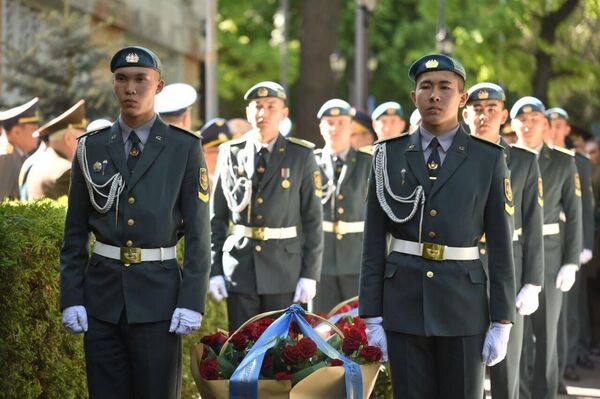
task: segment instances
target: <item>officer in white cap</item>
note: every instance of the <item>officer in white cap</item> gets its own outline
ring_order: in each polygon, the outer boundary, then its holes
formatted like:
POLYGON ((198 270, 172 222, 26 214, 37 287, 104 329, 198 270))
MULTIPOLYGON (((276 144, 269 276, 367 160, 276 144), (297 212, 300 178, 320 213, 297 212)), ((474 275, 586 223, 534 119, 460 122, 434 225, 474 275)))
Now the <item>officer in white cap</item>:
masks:
POLYGON ((191 108, 197 99, 197 92, 191 85, 184 83, 176 83, 165 86, 161 93, 156 96, 155 103, 155 110, 165 122, 189 130, 192 128, 192 112, 191 108))

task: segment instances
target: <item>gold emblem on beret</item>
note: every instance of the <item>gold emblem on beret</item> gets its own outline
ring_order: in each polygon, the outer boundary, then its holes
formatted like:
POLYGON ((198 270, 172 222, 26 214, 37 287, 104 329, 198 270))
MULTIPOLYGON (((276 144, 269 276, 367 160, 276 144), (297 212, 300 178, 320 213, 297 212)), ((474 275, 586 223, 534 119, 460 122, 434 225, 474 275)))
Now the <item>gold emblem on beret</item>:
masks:
POLYGON ((340 109, 336 107, 337 108, 333 108, 330 110, 330 114, 333 116, 337 116, 340 115, 340 109))
POLYGON ((512 202, 513 200, 513 195, 510 181, 507 177, 506 179, 505 177, 504 182, 505 196, 508 202, 512 202))
POLYGON ((257 95, 260 97, 266 97, 268 94, 268 89, 264 87, 260 87, 257 92, 257 95))
POLYGON ((396 113, 396 109, 392 107, 391 107, 389 108, 388 108, 386 112, 388 116, 389 115, 395 115, 396 113))
POLYGON ((220 127, 221 126, 223 126, 225 122, 221 120, 219 120, 215 122, 216 125, 220 127))
POLYGON ((218 140, 223 142, 226 141, 227 141, 227 135, 224 133, 218 133, 218 140))
POLYGON ((552 114, 551 112, 550 118, 553 119, 558 119, 559 117, 558 113, 554 112, 552 114))
POLYGON ((478 94, 478 99, 483 100, 485 100, 489 98, 489 92, 486 90, 480 90, 478 94))
POLYGON ((533 111, 533 108, 532 107, 528 105, 529 106, 525 106, 522 108, 522 112, 525 113, 529 113, 533 111))
POLYGON ((439 64, 439 62, 435 59, 430 59, 425 63, 425 67, 428 69, 437 68, 439 64))
POLYGON ((139 61, 139 56, 135 53, 128 53, 126 57, 126 62, 129 63, 138 63, 139 61))

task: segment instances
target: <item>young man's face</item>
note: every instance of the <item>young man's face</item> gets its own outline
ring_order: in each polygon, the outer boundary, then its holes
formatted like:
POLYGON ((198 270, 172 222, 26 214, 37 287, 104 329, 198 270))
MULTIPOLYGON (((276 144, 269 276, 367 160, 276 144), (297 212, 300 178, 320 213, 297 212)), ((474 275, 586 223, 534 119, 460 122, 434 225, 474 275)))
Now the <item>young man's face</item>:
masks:
POLYGON ((499 100, 480 100, 469 103, 463 111, 463 117, 465 121, 469 126, 472 134, 493 142, 497 142, 499 137, 500 128, 506 121, 508 116, 508 112, 504 107, 504 103, 499 100))
POLYGON ((406 122, 400 116, 396 115, 383 115, 373 122, 373 127, 379 139, 382 139, 392 137, 399 135, 403 133, 406 126, 406 122))
POLYGON ((257 99, 251 101, 246 109, 246 113, 247 119, 255 130, 265 139, 269 141, 279 133, 279 128, 280 124, 288 115, 289 111, 283 100, 275 97, 267 97, 263 98, 257 99))
POLYGON ((544 140, 544 134, 548 127, 548 121, 544 114, 540 112, 532 112, 517 116, 516 121, 512 124, 513 128, 519 137, 519 139, 527 148, 534 149, 540 146, 544 140))
POLYGON ((585 148, 585 152, 589 155, 591 163, 595 165, 600 165, 600 146, 597 141, 593 140, 595 141, 590 141, 586 143, 585 148))
POLYGON ((114 91, 119 101, 121 108, 121 114, 127 118, 142 118, 148 115, 154 115, 154 101, 156 94, 160 93, 164 86, 164 81, 160 79, 160 75, 158 71, 149 68, 141 67, 126 67, 115 70, 113 83, 114 91))
POLYGON ((9 143, 16 146, 26 153, 30 153, 32 151, 37 147, 38 143, 38 138, 33 136, 33 133, 38 129, 39 125, 36 123, 22 123, 14 126, 7 134, 7 139, 9 143))
POLYGON ((412 101, 418 109, 421 116, 423 127, 433 133, 439 132, 441 133, 453 129, 458 123, 458 109, 464 106, 469 95, 464 90, 464 83, 458 75, 450 71, 433 71, 423 73, 418 76, 415 90, 411 92, 412 101))
POLYGON ((553 139, 561 143, 564 142, 565 138, 570 134, 571 128, 567 121, 561 118, 559 119, 552 119, 550 122, 550 130, 551 128, 553 139))
POLYGON ((326 146, 335 152, 342 152, 350 147, 350 139, 352 132, 352 117, 345 115, 341 116, 322 116, 319 126, 321 134, 324 139, 326 146))

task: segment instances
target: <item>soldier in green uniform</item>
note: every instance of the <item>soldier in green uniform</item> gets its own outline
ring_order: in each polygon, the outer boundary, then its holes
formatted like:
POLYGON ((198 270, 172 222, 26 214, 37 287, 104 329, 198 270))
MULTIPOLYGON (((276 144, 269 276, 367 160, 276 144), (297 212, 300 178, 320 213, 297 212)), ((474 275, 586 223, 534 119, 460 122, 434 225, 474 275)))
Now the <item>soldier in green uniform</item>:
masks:
POLYGON ((249 103, 245 113, 254 129, 240 138, 221 145, 217 162, 216 181, 211 213, 212 239, 212 266, 210 284, 210 292, 216 300, 227 298, 230 331, 235 329, 252 316, 262 312, 285 308, 295 302, 307 303, 313 299, 321 270, 323 245, 321 192, 321 175, 313 153, 314 145, 302 140, 282 137, 279 130, 280 123, 288 114, 285 91, 278 83, 260 82, 248 90, 244 97, 249 103))
POLYGON ((85 131, 86 124, 85 113, 85 100, 80 100, 65 112, 44 125, 38 131, 39 137, 48 143, 48 147, 36 158, 27 174, 27 183, 25 187, 27 191, 27 198, 34 200, 44 197, 55 199, 68 194, 70 179, 71 164, 75 156, 77 145, 77 140, 85 131))
POLYGON ((61 304, 64 326, 73 333, 85 332, 84 345, 90 398, 179 398, 181 379, 181 336, 199 329, 204 309, 210 266, 210 241, 208 177, 198 138, 190 132, 164 123, 154 112, 154 96, 163 89, 164 82, 160 77, 160 60, 151 50, 131 45, 120 50, 111 59, 114 91, 120 103, 121 115, 112 126, 88 133, 79 139, 76 157, 72 166, 72 177, 60 264, 61 274, 61 304), (177 235, 181 228, 184 232, 186 243, 182 267, 176 260, 177 235), (90 232, 96 237, 91 258, 87 255, 90 232))
POLYGON ((8 141, 9 146, 6 154, 0 155, 0 201, 7 199, 18 199, 21 197, 19 187, 19 176, 22 166, 28 157, 33 154, 38 146, 38 140, 33 133, 38 129, 40 117, 37 109, 39 98, 35 98, 24 104, 2 112, 0 112, 0 124, 4 130, 8 141))
MULTIPOLYGON (((575 283, 570 291, 564 295, 558 333, 558 355, 560 387, 564 388, 563 378, 568 379, 579 379, 575 365, 580 364, 584 367, 593 367, 593 363, 587 354, 579 347, 580 326, 588 316, 587 311, 587 296, 585 290, 587 269, 583 268, 578 274, 575 283)), ((583 266, 591 260, 594 243, 594 212, 593 195, 591 191, 591 163, 587 156, 576 151, 573 151, 575 162, 581 185, 580 189, 582 205, 583 237, 583 247, 580 257, 580 264, 583 266)), ((568 113, 564 109, 556 107, 547 110, 546 115, 550 121, 550 125, 553 135, 553 143, 555 147, 566 148, 566 142, 571 130, 568 113)))
MULTIPOLYGON (((517 146, 510 146, 501 138, 500 129, 508 117, 508 110, 504 107, 505 95, 503 89, 496 84, 484 82, 474 85, 468 90, 469 96, 466 107, 463 111, 463 118, 470 128, 471 134, 500 145, 504 148, 505 155, 510 174, 514 206, 514 217, 513 250, 515 269, 515 279, 518 292, 515 299, 515 305, 518 312, 511 330, 508 351, 505 359, 490 369, 491 390, 493 398, 517 399, 519 395, 519 368, 523 338, 523 317, 531 314, 537 309, 544 276, 542 227, 543 223, 543 201, 540 174, 536 155, 533 151, 517 146)), ((486 247, 484 242, 480 247, 481 259, 486 262, 486 247)))
POLYGON ((315 152, 321 172, 323 188, 323 196, 321 200, 323 207, 324 252, 321 279, 318 286, 314 309, 318 312, 327 313, 340 302, 358 295, 358 286, 364 225, 364 204, 371 165, 371 155, 365 152, 357 151, 351 147, 350 141, 352 117, 349 115, 351 108, 350 104, 340 99, 333 99, 324 103, 316 115, 320 120, 320 129, 325 142, 325 147, 315 152))
POLYGON ((582 221, 581 216, 581 201, 577 195, 578 179, 573 157, 557 148, 553 149, 544 143, 544 135, 549 123, 544 114, 545 108, 541 101, 534 97, 527 96, 520 99, 513 106, 510 112, 513 128, 519 137, 519 144, 537 152, 540 171, 543 184, 544 218, 543 234, 544 238, 544 281, 538 310, 530 316, 531 328, 525 327, 520 380, 520 398, 554 398, 557 392, 558 380, 557 347, 557 330, 562 300, 562 293, 568 291, 574 283, 581 250, 582 221), (567 215, 567 221, 562 230, 559 224, 559 215, 562 210, 567 215), (527 365, 533 365, 533 376, 529 376, 527 365), (562 249, 562 236, 568 244, 562 249), (528 346, 533 345, 535 336, 535 351, 528 346))
POLYGON ((380 140, 400 135, 405 132, 406 124, 404 117, 402 108, 400 104, 393 101, 385 102, 376 107, 371 116, 373 123, 373 128, 380 140))
POLYGON ((379 142, 376 147, 367 200, 362 267, 360 280, 359 313, 366 320, 369 342, 388 350, 395 398, 443 398, 479 399, 483 396, 484 366, 496 364, 504 358, 515 312, 515 287, 512 248, 514 203, 503 147, 468 134, 458 123, 458 110, 466 104, 468 94, 464 89, 466 75, 461 63, 445 55, 433 54, 422 57, 411 66, 408 76, 416 83, 412 98, 422 117, 422 124, 416 132, 379 142), (479 256, 478 242, 485 233, 488 241, 489 281, 479 256))

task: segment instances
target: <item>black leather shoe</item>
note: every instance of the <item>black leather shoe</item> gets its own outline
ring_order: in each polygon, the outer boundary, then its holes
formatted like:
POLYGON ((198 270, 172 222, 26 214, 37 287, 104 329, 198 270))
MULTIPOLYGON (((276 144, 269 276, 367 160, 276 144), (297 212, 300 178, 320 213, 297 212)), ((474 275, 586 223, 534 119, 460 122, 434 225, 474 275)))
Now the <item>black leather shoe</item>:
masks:
POLYGON ((574 365, 568 365, 565 367, 564 378, 565 380, 572 381, 578 381, 580 380, 580 376, 578 374, 574 365))
POLYGON ((577 358, 577 365, 585 369, 589 370, 593 370, 595 365, 592 359, 587 355, 584 355, 577 358))

